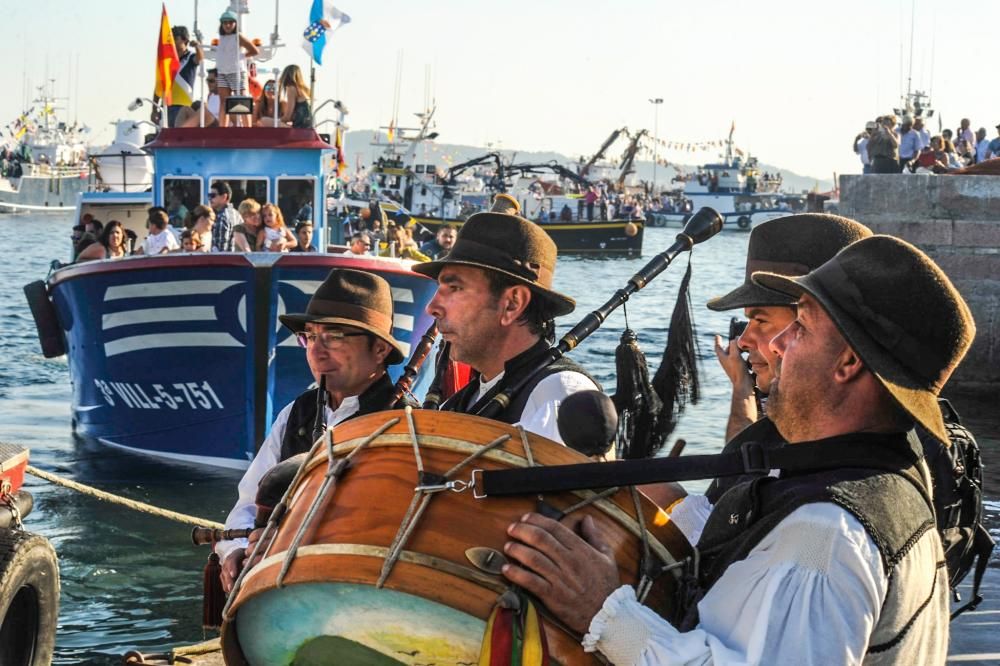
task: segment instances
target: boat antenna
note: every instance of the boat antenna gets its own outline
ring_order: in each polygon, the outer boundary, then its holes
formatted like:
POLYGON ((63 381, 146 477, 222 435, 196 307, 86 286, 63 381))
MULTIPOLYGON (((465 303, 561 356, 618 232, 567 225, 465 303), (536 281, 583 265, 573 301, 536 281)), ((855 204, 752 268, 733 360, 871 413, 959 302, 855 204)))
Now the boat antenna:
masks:
POLYGON ((198 20, 199 10, 198 12, 199 4, 198 0, 194 0, 194 17, 193 32, 195 36, 199 43, 203 43, 203 39, 199 27, 198 20))
POLYGON ((271 35, 271 45, 277 45, 279 38, 279 0, 275 0, 275 21, 273 33, 271 35))
POLYGON ((909 60, 908 65, 906 103, 909 104, 912 90, 913 49, 914 43, 915 17, 915 0, 911 0, 911 25, 909 45, 909 60))

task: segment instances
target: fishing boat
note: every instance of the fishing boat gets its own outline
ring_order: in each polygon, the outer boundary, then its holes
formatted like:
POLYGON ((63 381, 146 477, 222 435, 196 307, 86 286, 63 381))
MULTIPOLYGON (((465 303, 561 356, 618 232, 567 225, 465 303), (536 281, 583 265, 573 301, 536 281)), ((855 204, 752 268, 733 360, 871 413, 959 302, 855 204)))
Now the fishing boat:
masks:
POLYGON ((0 212, 66 213, 73 210, 77 195, 89 187, 90 167, 87 160, 87 137, 90 128, 61 120, 57 114, 60 109, 57 99, 47 86, 41 86, 31 108, 6 127, 12 138, 2 150, 3 171, 0 175, 0 212))
MULTIPOLYGON (((320 251, 305 253, 183 253, 90 262, 59 267, 28 293, 47 355, 67 354, 73 384, 72 411, 75 432, 109 446, 194 464, 239 468, 247 466, 279 410, 313 382, 304 358, 293 335, 278 323, 278 315, 304 310, 311 295, 333 267, 359 268, 377 273, 389 280, 395 304, 394 336, 406 346, 431 324, 424 309, 437 284, 409 270, 408 261, 360 257, 320 251)), ((260 201, 276 201, 290 219, 304 200, 316 210, 314 243, 319 251, 343 241, 340 225, 327 225, 322 199, 331 147, 310 128, 164 128, 146 148, 152 157, 155 176, 151 193, 91 192, 81 197, 80 212, 105 210, 142 238, 147 204, 168 207, 176 195, 189 210, 204 200, 212 184, 224 180, 233 188, 235 205, 249 195, 260 201)))
POLYGON ((519 201, 524 215, 537 223, 551 236, 560 254, 592 254, 638 256, 642 251, 644 219, 601 219, 599 214, 583 205, 585 193, 594 183, 570 169, 553 162, 540 164, 508 163, 501 154, 493 152, 445 169, 426 161, 417 162, 417 148, 421 143, 435 139, 439 135, 432 127, 434 107, 418 115, 420 126, 416 128, 395 128, 393 141, 372 144, 385 150, 368 174, 370 190, 379 193, 381 206, 388 212, 401 210, 420 228, 433 235, 443 226, 461 227, 468 215, 488 207, 494 193, 507 192, 519 201), (551 211, 561 211, 565 205, 570 211, 569 220, 554 216, 551 211), (554 174, 557 179, 543 181, 537 176, 544 173, 554 174))
POLYGON ((748 156, 745 160, 741 150, 735 149, 731 133, 726 142, 726 153, 723 161, 705 164, 699 167, 696 173, 679 176, 674 180, 684 183, 681 192, 674 198, 675 204, 672 211, 661 211, 647 214, 650 226, 682 228, 693 212, 702 207, 710 207, 718 211, 724 218, 724 229, 748 232, 759 223, 794 212, 789 198, 780 191, 781 179, 779 175, 761 173, 756 157, 748 156))

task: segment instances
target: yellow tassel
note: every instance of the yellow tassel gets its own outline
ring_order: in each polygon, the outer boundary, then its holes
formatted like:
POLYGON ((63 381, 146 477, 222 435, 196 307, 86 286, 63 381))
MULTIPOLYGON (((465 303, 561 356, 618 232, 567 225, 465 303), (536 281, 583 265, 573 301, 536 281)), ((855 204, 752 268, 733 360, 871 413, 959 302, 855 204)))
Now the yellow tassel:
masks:
POLYGON ((522 666, 546 666, 544 663, 544 652, 542 641, 540 622, 534 603, 528 602, 526 612, 524 626, 524 640, 522 666))
POLYGON ((489 616, 483 637, 479 662, 479 666, 490 666, 491 660, 491 649, 492 637, 494 625, 494 621, 499 610, 499 606, 496 606, 489 616))

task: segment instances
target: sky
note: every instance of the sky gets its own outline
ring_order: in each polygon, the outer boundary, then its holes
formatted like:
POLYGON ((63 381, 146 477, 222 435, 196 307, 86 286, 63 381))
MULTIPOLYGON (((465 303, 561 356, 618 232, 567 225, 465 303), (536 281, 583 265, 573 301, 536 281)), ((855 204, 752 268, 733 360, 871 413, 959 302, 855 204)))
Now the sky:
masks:
MULTIPOLYGON (((340 99, 348 106, 351 130, 387 126, 393 114, 399 64, 398 126, 411 125, 429 97, 436 105, 438 141, 525 150, 555 150, 570 156, 591 155, 615 128, 644 129, 666 141, 693 143, 724 138, 733 124, 735 144, 767 163, 817 178, 860 171, 851 143, 866 121, 897 106, 911 76, 911 88, 930 92, 937 115, 928 128, 956 127, 964 116, 993 136, 1000 117, 1000 90, 993 83, 993 45, 1000 20, 1000 1, 846 0, 815 2, 808 0, 704 0, 695 3, 670 0, 505 0, 501 2, 458 0, 340 0, 336 6, 353 20, 333 35, 316 76, 316 100, 340 99)), ((0 42, 0 126, 17 117, 28 88, 54 78, 56 95, 69 97, 67 117, 90 124, 98 141, 110 142, 113 119, 148 116, 148 107, 130 114, 128 102, 152 94, 161 2, 147 0, 0 0, 6 34, 0 42)), ((280 0, 279 33, 286 46, 266 68, 296 63, 308 71, 309 58, 300 45, 312 0, 280 0)), ((275 0, 250 0, 243 34, 267 40, 275 24, 275 0)), ((214 35, 227 0, 198 0, 199 25, 207 41, 214 35)), ((165 4, 172 24, 194 26, 196 0, 170 0, 165 4)), ((666 151, 666 160, 690 164, 714 158, 712 154, 666 151)), ((318 118, 333 117, 330 104, 318 118)))

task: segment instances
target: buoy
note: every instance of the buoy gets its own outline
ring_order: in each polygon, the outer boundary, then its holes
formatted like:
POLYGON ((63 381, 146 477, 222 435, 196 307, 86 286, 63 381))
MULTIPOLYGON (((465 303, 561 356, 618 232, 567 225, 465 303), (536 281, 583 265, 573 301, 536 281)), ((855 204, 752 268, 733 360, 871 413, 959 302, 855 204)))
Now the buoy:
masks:
POLYGON ((632 237, 636 236, 639 230, 638 226, 632 222, 628 222, 624 227, 624 232, 628 237, 632 237))
POLYGON ((34 319, 42 351, 45 358, 54 358, 66 354, 64 334, 59 324, 55 308, 49 297, 47 287, 44 281, 38 280, 24 286, 24 292, 34 319))

